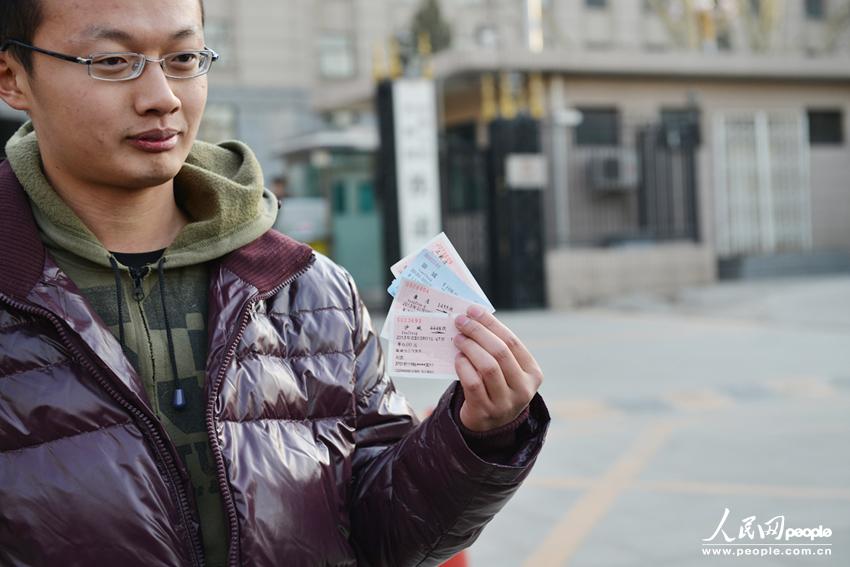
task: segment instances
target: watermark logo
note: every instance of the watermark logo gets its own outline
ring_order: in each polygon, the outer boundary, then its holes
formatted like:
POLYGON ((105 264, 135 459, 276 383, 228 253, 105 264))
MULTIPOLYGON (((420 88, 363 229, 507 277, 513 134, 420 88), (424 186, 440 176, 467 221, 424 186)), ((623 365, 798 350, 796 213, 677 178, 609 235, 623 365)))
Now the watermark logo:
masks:
POLYGON ((758 556, 830 556, 832 529, 820 525, 816 527, 787 527, 785 515, 778 515, 759 523, 755 515, 742 518, 736 532, 734 524, 727 528, 730 512, 730 508, 725 508, 721 519, 711 536, 702 540, 702 552, 704 556, 725 556, 729 557, 758 556))

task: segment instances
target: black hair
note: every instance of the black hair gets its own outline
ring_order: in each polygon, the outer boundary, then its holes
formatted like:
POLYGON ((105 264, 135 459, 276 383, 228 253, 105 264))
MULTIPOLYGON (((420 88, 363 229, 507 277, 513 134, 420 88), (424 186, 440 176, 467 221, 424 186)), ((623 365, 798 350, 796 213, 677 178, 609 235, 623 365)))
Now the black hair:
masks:
MULTIPOLYGON (((14 39, 31 44, 36 31, 42 20, 41 0, 0 0, 0 44, 9 39, 14 39)), ((17 59, 28 73, 32 72, 32 52, 13 44, 8 46, 7 51, 17 59)))
MULTIPOLYGON (((0 0, 0 47, 7 40, 12 39, 31 44, 36 31, 41 24, 43 15, 42 11, 41 0, 0 0)), ((6 50, 17 59, 28 73, 32 74, 32 51, 10 43, 6 50)), ((199 0, 202 14, 202 23, 204 18, 204 5, 203 0, 199 0)))

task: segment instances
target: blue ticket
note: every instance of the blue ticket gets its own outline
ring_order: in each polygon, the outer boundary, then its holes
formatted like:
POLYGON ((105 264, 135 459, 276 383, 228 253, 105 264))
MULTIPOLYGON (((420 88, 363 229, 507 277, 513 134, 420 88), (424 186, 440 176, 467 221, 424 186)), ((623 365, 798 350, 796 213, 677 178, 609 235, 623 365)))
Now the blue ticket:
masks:
POLYGON ((451 295, 485 306, 492 311, 493 307, 487 298, 480 295, 473 290, 465 283, 447 266, 442 262, 440 258, 428 249, 423 249, 393 282, 388 289, 389 294, 395 298, 401 279, 407 279, 451 295))

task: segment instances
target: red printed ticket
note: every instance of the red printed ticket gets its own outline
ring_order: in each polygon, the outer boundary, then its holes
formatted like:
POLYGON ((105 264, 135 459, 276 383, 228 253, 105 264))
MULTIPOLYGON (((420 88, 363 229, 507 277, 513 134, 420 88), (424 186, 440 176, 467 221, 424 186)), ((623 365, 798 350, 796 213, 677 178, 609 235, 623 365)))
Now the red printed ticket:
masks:
POLYGON ((491 312, 493 311, 487 307, 441 291, 408 279, 401 279, 399 287, 380 336, 390 341, 392 334, 392 316, 398 312, 436 313, 453 314, 465 313, 469 307, 476 305, 491 312))
MULTIPOLYGON (((465 283, 484 299, 486 296, 454 247, 449 240, 445 233, 441 232, 425 245, 423 248, 432 252, 465 283)), ((393 276, 398 277, 402 273, 421 250, 409 255, 390 267, 393 276)))
POLYGON ((388 371, 392 377, 412 378, 457 379, 454 365, 458 351, 452 340, 458 333, 452 315, 440 313, 414 313, 397 312, 388 317, 391 328, 390 351, 388 362, 388 371))

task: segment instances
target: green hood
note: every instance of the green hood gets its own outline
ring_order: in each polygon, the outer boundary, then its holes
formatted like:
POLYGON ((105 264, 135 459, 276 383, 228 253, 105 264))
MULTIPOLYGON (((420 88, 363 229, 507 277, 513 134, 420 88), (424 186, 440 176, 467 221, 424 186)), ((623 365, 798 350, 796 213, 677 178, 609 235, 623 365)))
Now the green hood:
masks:
MULTIPOLYGON (((174 183, 176 201, 192 221, 183 229, 165 253, 168 269, 202 263, 218 258, 256 239, 272 227, 277 214, 277 200, 271 192, 264 189, 262 172, 259 164, 249 147, 239 142, 231 141, 216 145, 196 141, 174 183)), ((29 121, 6 143, 6 153, 11 166, 33 204, 35 219, 45 239, 73 254, 104 267, 110 267, 109 253, 85 225, 52 188, 43 172, 36 134, 29 121)))

